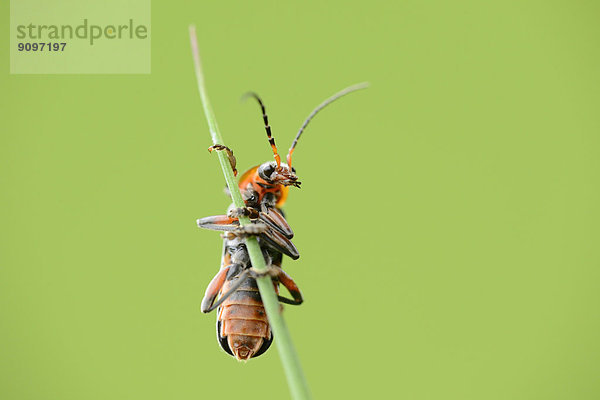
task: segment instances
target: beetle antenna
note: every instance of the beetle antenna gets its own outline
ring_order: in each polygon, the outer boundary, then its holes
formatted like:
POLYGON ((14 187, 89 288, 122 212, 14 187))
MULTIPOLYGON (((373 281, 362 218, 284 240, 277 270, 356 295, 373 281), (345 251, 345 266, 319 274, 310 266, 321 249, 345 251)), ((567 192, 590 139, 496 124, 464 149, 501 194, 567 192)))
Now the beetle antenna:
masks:
POLYGON ((275 160, 277 164, 277 168, 279 168, 281 163, 281 159, 276 147, 274 138, 272 136, 271 132, 271 128, 268 121, 268 116, 267 116, 265 107, 261 99, 256 93, 252 92, 248 92, 242 96, 242 100, 244 100, 248 97, 252 97, 257 100, 260 106, 262 111, 265 128, 269 142, 273 151, 275 160))
POLYGON ((291 160, 292 154, 296 146, 301 135, 312 118, 321 110, 336 100, 352 92, 370 87, 368 82, 364 82, 362 83, 356 84, 348 87, 338 92, 324 101, 315 108, 305 120, 297 134, 289 150, 287 157, 287 162, 289 167, 291 168, 291 160))

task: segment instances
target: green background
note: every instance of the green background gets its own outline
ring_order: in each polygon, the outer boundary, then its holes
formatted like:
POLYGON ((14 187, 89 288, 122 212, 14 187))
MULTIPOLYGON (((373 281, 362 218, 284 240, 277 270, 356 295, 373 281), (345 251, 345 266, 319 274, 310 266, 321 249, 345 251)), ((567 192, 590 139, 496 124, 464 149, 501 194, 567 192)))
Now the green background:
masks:
MULTIPOLYGON (((264 2, 154 2, 152 10, 152 75, 9 75, 8 34, 1 35, 4 73, 0 74, 1 168, 0 397, 4 399, 227 399, 288 398, 288 391, 275 346, 260 358, 240 364, 220 350, 215 339, 215 315, 202 315, 198 308, 206 286, 218 269, 222 243, 216 233, 196 229, 195 218, 222 213, 228 205, 217 157, 206 152, 210 140, 196 87, 186 28, 196 23, 211 101, 226 143, 234 149, 241 171, 271 158, 257 106, 238 102, 242 92, 256 90, 266 103, 277 142, 286 149, 305 116, 324 98, 350 84, 368 79, 373 87, 342 99, 317 116, 300 142, 294 161, 304 188, 292 189, 286 209, 302 257, 297 261, 285 260, 284 266, 302 288, 306 303, 284 312, 315 398, 484 399, 597 399, 600 395, 599 234, 600 6, 594 1, 478 1, 264 2)), ((0 10, 8 27, 8 3, 2 2, 0 10)))

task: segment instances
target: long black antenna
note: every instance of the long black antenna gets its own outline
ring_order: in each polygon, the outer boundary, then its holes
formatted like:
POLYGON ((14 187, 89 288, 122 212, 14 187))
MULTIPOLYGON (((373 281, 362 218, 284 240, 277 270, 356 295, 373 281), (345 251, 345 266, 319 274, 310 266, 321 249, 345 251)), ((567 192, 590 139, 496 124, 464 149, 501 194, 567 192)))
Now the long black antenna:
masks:
POLYGON ((272 148, 277 165, 278 169, 280 167, 281 159, 276 147, 274 138, 272 136, 271 132, 271 128, 268 121, 268 116, 267 116, 265 107, 261 99, 256 93, 252 92, 248 92, 242 96, 242 100, 244 100, 248 97, 252 97, 257 100, 260 106, 262 111, 265 128, 269 142, 272 148))
POLYGON ((297 134, 289 150, 287 157, 287 162, 289 167, 291 168, 291 157, 301 135, 312 118, 321 110, 325 107, 341 97, 345 96, 345 95, 355 91, 367 88, 369 85, 368 81, 362 83, 356 84, 348 87, 338 92, 324 101, 315 108, 306 119, 297 134))

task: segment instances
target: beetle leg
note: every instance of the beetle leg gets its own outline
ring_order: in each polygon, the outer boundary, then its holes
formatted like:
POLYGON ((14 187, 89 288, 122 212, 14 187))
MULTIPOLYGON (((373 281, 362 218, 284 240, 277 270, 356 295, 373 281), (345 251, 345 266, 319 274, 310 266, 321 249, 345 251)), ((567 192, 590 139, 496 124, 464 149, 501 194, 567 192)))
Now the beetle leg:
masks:
POLYGON ((236 218, 232 218, 226 215, 218 215, 216 216, 212 216, 201 218, 197 220, 197 224, 200 228, 227 232, 232 231, 239 227, 239 222, 236 218))
POLYGON ((201 312, 206 313, 212 311, 213 307, 211 307, 219 292, 222 288, 225 282, 227 274, 230 268, 230 265, 219 271, 211 281, 208 286, 201 304, 201 312))
POLYGON ((252 266, 249 270, 251 271, 251 276, 256 279, 256 278, 260 278, 266 276, 276 277, 279 276, 279 272, 277 271, 281 269, 279 267, 275 267, 271 265, 266 265, 266 268, 262 270, 259 270, 253 267, 252 266))
POLYGON ((293 298, 293 300, 282 296, 278 296, 278 300, 283 303, 294 305, 299 305, 303 302, 303 298, 299 288, 290 276, 278 266, 269 265, 263 270, 258 270, 253 267, 249 269, 251 276, 255 279, 266 276, 270 276, 278 280, 289 291, 293 298))
POLYGON ((220 271, 210 284, 204 299, 202 300, 201 310, 204 314, 210 312, 218 307, 232 294, 245 282, 246 278, 250 273, 249 270, 244 270, 238 277, 236 281, 230 288, 227 292, 221 295, 217 302, 213 304, 217 294, 218 294, 218 290, 211 298, 207 298, 208 292, 216 278, 219 277, 220 281, 219 290, 224 284, 227 273, 222 271, 228 270, 230 266, 220 271))
POLYGON ((241 208, 234 208, 229 211, 227 215, 231 218, 238 218, 241 216, 245 216, 250 218, 251 219, 256 219, 259 217, 259 213, 256 209, 249 207, 243 207, 241 208))
POLYGON ((299 252, 293 243, 281 231, 270 224, 260 223, 255 223, 243 227, 239 225, 239 221, 235 218, 223 215, 202 218, 197 220, 198 227, 205 229, 227 232, 221 236, 230 240, 236 237, 259 236, 269 246, 273 249, 287 255, 293 259, 299 259, 299 252))
POLYGON ((234 226, 234 229, 229 230, 224 234, 222 236, 227 239, 232 239, 236 237, 243 238, 250 236, 257 236, 263 234, 268 229, 267 225, 260 223, 255 223, 250 225, 242 226, 234 226))
POLYGON ((212 152, 213 150, 222 151, 226 151, 227 156, 233 171, 235 177, 236 175, 237 177, 236 160, 232 150, 226 146, 220 144, 216 144, 214 145, 209 147, 207 151, 212 152))
POLYGON ((303 298, 299 288, 294 281, 286 272, 281 269, 279 269, 278 279, 283 286, 289 291, 293 298, 293 300, 280 296, 278 296, 279 301, 288 304, 295 305, 299 305, 303 302, 303 298))

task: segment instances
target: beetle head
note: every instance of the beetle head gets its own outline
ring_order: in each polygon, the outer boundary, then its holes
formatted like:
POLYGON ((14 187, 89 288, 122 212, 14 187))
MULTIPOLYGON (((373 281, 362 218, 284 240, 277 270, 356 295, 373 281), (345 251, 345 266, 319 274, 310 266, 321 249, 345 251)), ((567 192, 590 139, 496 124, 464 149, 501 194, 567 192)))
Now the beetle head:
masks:
POLYGON ((271 184, 281 184, 285 186, 291 186, 300 187, 301 182, 299 182, 294 169, 289 167, 286 163, 280 163, 278 167, 276 162, 265 162, 259 166, 258 171, 259 177, 271 184))

